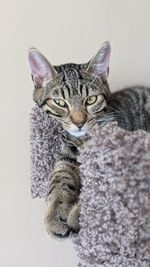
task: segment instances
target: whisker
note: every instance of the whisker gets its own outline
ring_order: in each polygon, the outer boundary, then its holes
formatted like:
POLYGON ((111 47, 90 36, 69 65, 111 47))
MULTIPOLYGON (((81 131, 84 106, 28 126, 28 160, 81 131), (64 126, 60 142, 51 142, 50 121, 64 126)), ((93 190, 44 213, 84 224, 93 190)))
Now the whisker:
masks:
POLYGON ((65 121, 61 119, 61 122, 65 125, 70 125, 70 123, 65 121))
POLYGON ((108 107, 118 113, 121 113, 121 111, 117 110, 117 109, 110 106, 108 107))
POLYGON ((103 122, 101 123, 105 122, 103 123, 107 122, 110 122, 120 119, 119 112, 118 113, 114 112, 110 112, 112 113, 105 113, 102 115, 98 117, 96 121, 99 122, 103 122))

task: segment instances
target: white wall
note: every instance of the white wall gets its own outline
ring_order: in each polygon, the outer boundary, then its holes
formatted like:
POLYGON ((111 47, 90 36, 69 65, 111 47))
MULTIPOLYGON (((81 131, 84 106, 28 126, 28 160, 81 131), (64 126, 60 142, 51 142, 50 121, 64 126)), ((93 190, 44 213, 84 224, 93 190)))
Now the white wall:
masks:
POLYGON ((77 266, 77 257, 72 245, 69 241, 59 243, 49 240, 43 230, 44 200, 32 200, 30 194, 30 182, 29 178, 30 172, 29 135, 29 112, 32 105, 32 92, 33 88, 27 63, 27 51, 29 47, 34 45, 42 51, 50 59, 53 64, 59 64, 71 61, 80 63, 88 61, 95 53, 103 41, 108 40, 112 43, 112 53, 110 73, 110 85, 113 90, 125 86, 132 84, 141 84, 150 85, 150 0, 44 0, 16 0, 10 1, 1 1, 0 16, 0 105, 1 112, 0 147, 0 164, 1 168, 0 187, 0 267, 73 267, 77 266))

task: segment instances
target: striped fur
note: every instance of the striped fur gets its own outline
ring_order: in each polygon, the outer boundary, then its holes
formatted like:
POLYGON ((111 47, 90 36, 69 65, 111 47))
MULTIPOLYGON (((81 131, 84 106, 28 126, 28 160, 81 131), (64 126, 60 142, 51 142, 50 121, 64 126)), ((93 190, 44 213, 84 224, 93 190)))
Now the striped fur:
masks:
POLYGON ((138 129, 142 129, 148 131, 150 131, 150 88, 141 87, 139 86, 134 86, 136 87, 129 88, 113 93, 110 98, 107 107, 106 117, 106 121, 112 116, 111 120, 117 121, 120 127, 130 131, 134 131, 138 129))
POLYGON ((58 75, 55 82, 46 85, 43 92, 43 88, 38 89, 36 88, 34 92, 34 99, 49 115, 54 116, 57 120, 61 122, 64 128, 71 133, 77 132, 80 134, 83 130, 83 135, 93 125, 97 116, 100 112, 106 105, 106 99, 108 99, 110 93, 109 91, 108 82, 103 83, 101 79, 94 77, 94 78, 86 72, 86 65, 66 64, 59 67, 55 67, 57 71, 58 75), (86 99, 90 96, 94 95, 98 96, 95 104, 86 106, 86 99), (54 101, 54 99, 63 99, 67 103, 67 107, 61 107, 57 105, 54 101), (78 129, 80 125, 83 126, 81 131, 78 129))
POLYGON ((60 157, 54 168, 53 172, 49 178, 49 193, 47 201, 47 207, 45 217, 45 223, 48 234, 57 237, 63 238, 68 236, 71 231, 79 231, 79 225, 78 221, 79 213, 79 197, 81 186, 79 167, 77 160, 78 153, 78 149, 86 139, 86 134, 91 127, 96 123, 105 124, 113 121, 117 121, 119 126, 125 129, 132 131, 139 129, 150 131, 150 88, 138 87, 128 88, 111 94, 107 80, 110 49, 109 45, 105 43, 102 48, 95 57, 87 64, 66 64, 54 67, 38 52, 34 48, 33 62, 31 62, 32 76, 35 86, 33 97, 36 103, 48 113, 62 123, 65 130, 69 132, 64 139, 64 144, 60 153, 60 157), (94 96, 96 100, 92 105, 87 105, 87 100, 90 96, 94 96), (38 59, 35 65, 36 57, 36 52, 38 55, 38 59), (35 70, 40 60, 40 66, 35 70), (58 106, 58 101, 61 101, 58 106), (106 49, 107 54, 104 53, 106 49))
POLYGON ((49 178, 49 192, 47 202, 47 206, 45 218, 45 224, 47 232, 50 236, 60 238, 64 238, 68 236, 71 231, 77 232, 79 229, 78 216, 79 218, 79 197, 81 186, 80 174, 79 169, 79 164, 77 161, 78 152, 78 148, 82 145, 83 140, 78 138, 78 139, 67 136, 64 140, 64 146, 62 152, 53 172, 49 178))

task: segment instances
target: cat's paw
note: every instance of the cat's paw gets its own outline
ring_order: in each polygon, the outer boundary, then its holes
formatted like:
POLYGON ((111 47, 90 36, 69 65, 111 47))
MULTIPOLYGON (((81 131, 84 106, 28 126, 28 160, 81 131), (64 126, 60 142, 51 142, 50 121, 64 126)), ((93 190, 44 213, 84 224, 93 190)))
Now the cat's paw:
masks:
POLYGON ((45 225, 47 233, 52 237, 61 238, 65 238, 69 236, 70 232, 76 232, 76 234, 79 230, 79 205, 76 199, 75 193, 72 188, 70 188, 65 191, 63 190, 55 192, 48 197, 45 218, 45 225))

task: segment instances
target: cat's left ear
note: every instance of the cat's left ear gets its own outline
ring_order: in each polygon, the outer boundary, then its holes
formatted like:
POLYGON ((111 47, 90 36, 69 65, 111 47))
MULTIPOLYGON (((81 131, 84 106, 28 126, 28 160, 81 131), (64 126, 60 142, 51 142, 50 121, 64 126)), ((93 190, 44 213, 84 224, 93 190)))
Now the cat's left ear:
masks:
POLYGON ((106 43, 103 43, 100 49, 97 53, 90 61, 86 70, 87 72, 92 74, 96 76, 96 75, 101 77, 103 81, 107 80, 107 79, 109 72, 109 64, 111 51, 111 47, 109 42, 104 42, 106 43))

